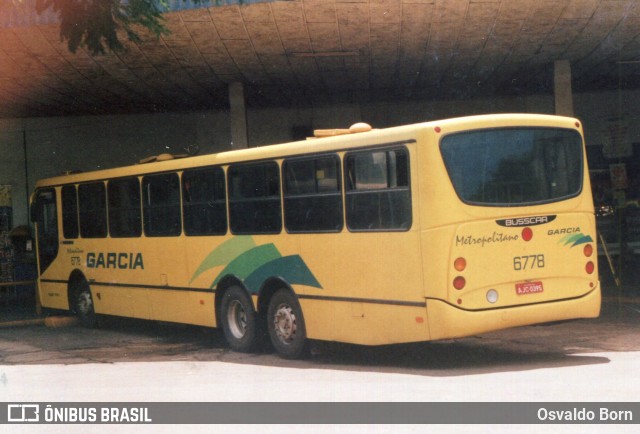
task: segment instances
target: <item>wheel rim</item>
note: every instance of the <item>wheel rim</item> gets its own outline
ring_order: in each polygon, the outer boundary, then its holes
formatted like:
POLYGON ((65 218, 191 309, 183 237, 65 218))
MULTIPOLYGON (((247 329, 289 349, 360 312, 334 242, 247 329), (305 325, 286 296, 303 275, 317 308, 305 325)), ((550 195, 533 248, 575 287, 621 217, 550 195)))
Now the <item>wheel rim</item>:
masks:
POLYGON ((287 344, 289 344, 296 338, 297 324, 296 316, 291 306, 284 304, 280 304, 277 309, 274 316, 274 328, 276 335, 281 342, 287 344))
POLYGON ((240 339, 244 337, 246 333, 247 327, 247 316, 246 312, 241 303, 237 300, 233 300, 230 304, 227 314, 227 322, 229 326, 229 330, 235 338, 240 339))
POLYGON ((91 313, 93 308, 91 296, 88 292, 84 291, 79 294, 78 299, 78 311, 81 316, 86 316, 91 313))

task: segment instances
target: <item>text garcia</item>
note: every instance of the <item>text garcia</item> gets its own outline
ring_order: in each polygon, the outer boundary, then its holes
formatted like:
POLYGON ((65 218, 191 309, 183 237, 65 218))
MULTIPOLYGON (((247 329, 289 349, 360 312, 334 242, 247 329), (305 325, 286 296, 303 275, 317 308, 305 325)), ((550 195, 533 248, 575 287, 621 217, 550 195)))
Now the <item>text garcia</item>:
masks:
POLYGON ((141 253, 126 253, 122 252, 118 253, 114 252, 102 253, 89 252, 87 255, 87 268, 94 268, 117 269, 144 269, 143 257, 141 253))

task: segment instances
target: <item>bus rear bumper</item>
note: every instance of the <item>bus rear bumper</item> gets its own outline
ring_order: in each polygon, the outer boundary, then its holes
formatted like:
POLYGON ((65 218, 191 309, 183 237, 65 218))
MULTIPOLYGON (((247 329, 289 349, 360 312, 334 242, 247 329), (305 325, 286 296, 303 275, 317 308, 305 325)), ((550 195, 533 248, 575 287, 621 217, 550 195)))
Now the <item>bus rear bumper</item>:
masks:
POLYGON ((557 321, 581 318, 596 318, 600 315, 601 296, 600 285, 582 297, 521 306, 514 306, 478 311, 464 310, 447 303, 441 300, 431 299, 427 302, 427 312, 431 340, 456 338, 475 335, 492 331, 521 326, 557 321))

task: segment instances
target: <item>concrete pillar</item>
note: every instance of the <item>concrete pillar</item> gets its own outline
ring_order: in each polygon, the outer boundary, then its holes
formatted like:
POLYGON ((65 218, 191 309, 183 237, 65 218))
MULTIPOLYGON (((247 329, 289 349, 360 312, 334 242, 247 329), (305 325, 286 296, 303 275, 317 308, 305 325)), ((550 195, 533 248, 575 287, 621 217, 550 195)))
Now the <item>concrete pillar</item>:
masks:
POLYGON ((554 62, 554 86, 555 108, 555 112, 557 115, 570 116, 574 116, 572 87, 571 68, 570 62, 567 60, 559 60, 554 62))
POLYGON ((232 149, 242 149, 248 147, 246 109, 244 95, 243 84, 239 82, 234 82, 229 85, 230 116, 232 149))

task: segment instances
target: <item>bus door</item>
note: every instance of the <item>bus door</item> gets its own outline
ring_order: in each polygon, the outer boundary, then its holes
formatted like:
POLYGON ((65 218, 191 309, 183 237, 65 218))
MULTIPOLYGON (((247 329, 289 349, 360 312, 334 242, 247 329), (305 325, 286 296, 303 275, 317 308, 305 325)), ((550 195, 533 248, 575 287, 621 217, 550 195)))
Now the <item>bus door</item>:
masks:
POLYGON ((59 248, 59 240, 57 216, 56 193, 54 188, 38 190, 32 203, 31 216, 31 220, 36 224, 37 232, 38 271, 41 277, 57 256, 59 248))

